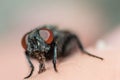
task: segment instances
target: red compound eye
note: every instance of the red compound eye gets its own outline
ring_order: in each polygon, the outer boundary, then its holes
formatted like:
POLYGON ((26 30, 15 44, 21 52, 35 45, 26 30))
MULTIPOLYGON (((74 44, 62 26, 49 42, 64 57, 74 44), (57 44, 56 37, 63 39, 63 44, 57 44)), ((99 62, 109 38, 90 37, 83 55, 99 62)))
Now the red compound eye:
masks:
POLYGON ((26 40, 28 37, 28 36, 29 35, 25 34, 22 39, 21 42, 22 45, 24 49, 27 49, 26 40))
POLYGON ((40 29, 39 33, 40 35, 47 44, 51 44, 53 40, 53 34, 51 30, 44 28, 42 29, 40 29))

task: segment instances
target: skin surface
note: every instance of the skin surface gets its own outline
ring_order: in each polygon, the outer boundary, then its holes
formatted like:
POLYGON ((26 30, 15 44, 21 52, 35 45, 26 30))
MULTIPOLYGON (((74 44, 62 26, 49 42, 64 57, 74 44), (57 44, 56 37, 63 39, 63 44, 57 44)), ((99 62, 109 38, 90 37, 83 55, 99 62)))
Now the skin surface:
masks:
MULTIPOLYGON (((38 74, 38 67, 39 65, 37 61, 33 60, 32 61, 35 67, 35 70, 32 76, 28 79, 27 80, 65 80, 80 80, 78 79, 87 80, 119 80, 120 78, 120 57, 120 50, 119 50, 120 38, 119 33, 120 35, 120 28, 118 28, 111 33, 103 38, 106 42, 107 43, 107 47, 103 49, 96 49, 96 46, 94 45, 85 49, 87 49, 87 51, 91 52, 91 53, 104 58, 104 61, 94 58, 84 54, 78 50, 73 53, 74 54, 64 59, 57 60, 57 67, 58 71, 57 74, 54 70, 52 63, 52 61, 46 62, 46 69, 47 69, 44 73, 40 74, 38 74)), ((20 43, 18 47, 14 46, 16 42, 14 42, 12 47, 10 47, 6 50, 3 51, 6 52, 2 55, 0 57, 0 63, 2 64, 0 70, 0 79, 9 80, 7 79, 14 80, 23 80, 24 77, 29 73, 30 69, 30 67, 25 56, 24 51, 21 47, 20 43), (9 54, 5 54, 6 53, 11 53, 9 54)))
MULTIPOLYGON (((119 80, 120 78, 120 57, 120 50, 119 50, 120 38, 119 33, 120 35, 120 28, 117 28, 117 29, 108 35, 107 34, 104 38, 107 44, 106 48, 102 49, 96 49, 96 46, 94 45, 85 49, 87 49, 87 51, 91 52, 91 53, 104 58, 104 61, 94 58, 84 54, 78 50, 73 53, 74 54, 68 57, 68 58, 57 60, 57 65, 58 73, 55 72, 52 63, 52 61, 46 62, 46 69, 47 69, 44 73, 40 74, 38 74, 38 67, 39 65, 37 61, 33 60, 32 61, 35 67, 35 70, 31 78, 27 79, 28 80, 66 80, 104 80, 119 80)), ((14 41, 15 42, 10 44, 13 45, 6 50, 4 49, 0 50, 2 51, 4 50, 3 54, 0 57, 0 63, 2 64, 0 70, 0 79, 3 80, 9 80, 7 79, 14 80, 23 80, 24 77, 29 73, 30 69, 30 67, 25 56, 24 51, 21 47, 21 44, 16 44, 20 46, 18 46, 14 45, 17 43, 14 41)), ((4 47, 3 45, 2 47, 4 47)))

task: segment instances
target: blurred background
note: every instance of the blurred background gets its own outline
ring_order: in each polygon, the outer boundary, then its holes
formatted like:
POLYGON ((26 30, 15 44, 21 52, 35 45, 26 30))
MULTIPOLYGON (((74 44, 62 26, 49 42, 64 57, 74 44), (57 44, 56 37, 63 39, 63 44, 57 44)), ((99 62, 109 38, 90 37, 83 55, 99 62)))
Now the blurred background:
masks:
POLYGON ((11 73, 15 73, 17 74, 15 75, 10 74, 10 80, 14 80, 20 78, 26 74, 25 72, 21 72, 20 69, 22 70, 23 68, 28 67, 26 63, 25 64, 21 63, 26 60, 24 56, 24 51, 21 45, 21 39, 25 33, 35 28, 40 25, 49 24, 57 25, 60 29, 67 29, 77 34, 83 43, 85 47, 89 46, 96 42, 97 39, 110 32, 116 28, 119 27, 120 23, 120 0, 71 0, 0 0, 0 60, 0 67, 1 65, 0 72, 0 79, 8 80, 7 79, 6 75, 8 75, 11 73), (24 65, 18 65, 18 63, 22 64, 24 65))
POLYGON ((30 0, 0 0, 0 30, 1 42, 0 43, 4 43, 8 42, 9 44, 9 41, 5 40, 9 37, 12 39, 14 38, 14 40, 18 38, 15 37, 21 36, 27 32, 28 31, 40 25, 49 24, 58 25, 59 27, 63 27, 74 31, 78 33, 83 41, 83 42, 85 45, 89 45, 94 42, 96 38, 100 37, 100 35, 102 35, 106 32, 114 28, 119 25, 120 19, 120 8, 119 10, 120 4, 119 6, 120 1, 118 0, 75 0, 34 0, 36 1, 30 0), (11 34, 12 36, 8 36, 11 34), (79 32, 76 31, 79 30, 79 32), (89 40, 89 41, 86 40, 90 39, 89 40))

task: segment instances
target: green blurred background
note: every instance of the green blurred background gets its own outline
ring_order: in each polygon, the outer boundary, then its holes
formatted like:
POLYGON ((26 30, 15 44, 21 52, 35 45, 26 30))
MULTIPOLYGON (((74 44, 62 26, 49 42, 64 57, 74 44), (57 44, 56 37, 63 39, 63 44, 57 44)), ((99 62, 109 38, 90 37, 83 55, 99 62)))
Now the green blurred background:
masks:
POLYGON ((9 29, 14 29, 15 26, 20 25, 21 22, 23 18, 21 15, 22 14, 24 15, 26 13, 31 11, 29 10, 41 10, 41 13, 45 11, 47 8, 48 6, 51 10, 51 8, 60 7, 65 7, 65 8, 67 7, 68 9, 73 8, 78 8, 82 5, 85 4, 94 6, 98 8, 101 8, 104 12, 106 16, 104 16, 108 19, 109 23, 109 28, 114 26, 115 25, 119 24, 120 20, 120 0, 84 0, 84 3, 83 0, 0 0, 0 32, 1 34, 5 34, 9 29), (38 9, 35 9, 36 8, 38 9))
POLYGON ((0 0, 0 29, 1 43, 5 42, 3 43, 10 42, 5 39, 11 40, 11 38, 15 40, 15 39, 18 40, 28 31, 39 25, 50 24, 54 24, 60 26, 62 26, 68 29, 70 29, 69 28, 75 32, 78 32, 77 34, 82 34, 79 36, 81 36, 83 43, 84 43, 88 42, 85 40, 89 39, 90 42, 93 42, 102 35, 107 32, 118 26, 120 21, 120 0, 0 0), (79 29, 80 30, 79 33, 77 30, 79 29), (84 38, 85 35, 88 38, 84 38))

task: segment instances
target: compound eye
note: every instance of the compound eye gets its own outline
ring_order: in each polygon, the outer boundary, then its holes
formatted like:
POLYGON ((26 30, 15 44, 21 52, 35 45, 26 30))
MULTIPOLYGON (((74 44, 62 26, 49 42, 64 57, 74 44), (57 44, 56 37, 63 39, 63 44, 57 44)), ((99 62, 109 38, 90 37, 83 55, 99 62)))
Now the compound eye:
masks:
POLYGON ((40 29, 39 33, 41 38, 48 44, 51 44, 53 40, 53 34, 51 30, 44 28, 42 29, 40 29))
POLYGON ((26 44, 28 37, 28 36, 29 35, 25 34, 22 39, 21 42, 22 46, 26 51, 27 47, 27 42, 26 44))

